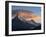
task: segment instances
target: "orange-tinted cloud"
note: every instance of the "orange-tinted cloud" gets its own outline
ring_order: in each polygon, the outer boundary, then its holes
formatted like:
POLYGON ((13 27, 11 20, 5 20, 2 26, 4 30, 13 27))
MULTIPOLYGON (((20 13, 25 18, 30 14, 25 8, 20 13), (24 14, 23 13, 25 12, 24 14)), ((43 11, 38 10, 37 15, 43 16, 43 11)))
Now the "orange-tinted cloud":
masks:
POLYGON ((21 12, 17 15, 20 16, 24 17, 26 21, 30 21, 31 19, 38 23, 42 22, 41 21, 41 17, 36 15, 33 13, 21 12))

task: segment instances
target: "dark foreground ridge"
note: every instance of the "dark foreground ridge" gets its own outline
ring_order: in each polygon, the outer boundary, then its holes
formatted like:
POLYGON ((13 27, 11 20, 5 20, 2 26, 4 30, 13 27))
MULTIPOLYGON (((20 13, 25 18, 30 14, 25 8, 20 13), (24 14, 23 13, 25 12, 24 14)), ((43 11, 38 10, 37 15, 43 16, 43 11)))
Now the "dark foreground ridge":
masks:
POLYGON ((36 25, 37 24, 32 20, 33 23, 34 23, 36 24, 28 24, 30 23, 24 22, 18 19, 18 17, 14 17, 16 18, 12 19, 12 31, 16 31, 23 30, 40 30, 41 28, 41 23, 39 26, 39 23, 37 27, 36 25))

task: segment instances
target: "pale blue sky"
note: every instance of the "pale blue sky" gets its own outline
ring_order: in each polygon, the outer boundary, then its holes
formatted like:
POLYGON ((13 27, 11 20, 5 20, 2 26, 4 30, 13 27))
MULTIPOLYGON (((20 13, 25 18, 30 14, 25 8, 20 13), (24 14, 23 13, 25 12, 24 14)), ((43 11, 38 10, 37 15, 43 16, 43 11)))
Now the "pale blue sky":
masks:
POLYGON ((12 6, 12 10, 17 10, 18 9, 23 10, 21 9, 25 10, 34 12, 36 15, 40 16, 41 14, 41 7, 37 7, 27 6, 12 6))

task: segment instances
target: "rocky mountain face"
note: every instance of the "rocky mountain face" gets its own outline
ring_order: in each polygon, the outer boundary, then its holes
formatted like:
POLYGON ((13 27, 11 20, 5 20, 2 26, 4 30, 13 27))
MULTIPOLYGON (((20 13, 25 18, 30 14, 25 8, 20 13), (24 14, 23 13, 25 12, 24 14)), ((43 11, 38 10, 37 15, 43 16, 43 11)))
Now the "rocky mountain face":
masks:
POLYGON ((39 17, 32 14, 33 13, 22 12, 24 13, 21 12, 17 14, 16 17, 15 16, 12 20, 12 31, 21 30, 37 30, 41 29, 41 25, 38 21, 38 20, 39 17), (37 19, 35 19, 36 17, 37 19))

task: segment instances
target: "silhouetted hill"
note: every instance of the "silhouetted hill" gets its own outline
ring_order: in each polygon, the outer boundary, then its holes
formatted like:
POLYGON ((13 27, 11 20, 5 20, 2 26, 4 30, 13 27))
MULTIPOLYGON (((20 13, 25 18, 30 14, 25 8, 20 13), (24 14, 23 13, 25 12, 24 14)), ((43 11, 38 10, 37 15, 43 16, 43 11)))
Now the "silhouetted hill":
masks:
POLYGON ((22 20, 18 19, 18 17, 14 17, 16 18, 12 19, 12 31, 23 30, 36 30, 41 29, 41 25, 37 24, 39 25, 37 27, 35 21, 31 20, 31 22, 35 23, 34 24, 21 21, 22 20))

